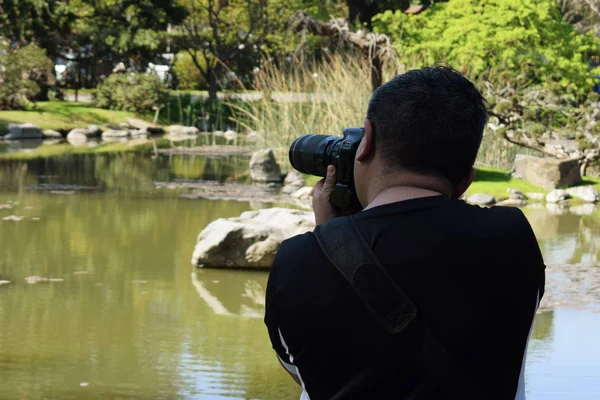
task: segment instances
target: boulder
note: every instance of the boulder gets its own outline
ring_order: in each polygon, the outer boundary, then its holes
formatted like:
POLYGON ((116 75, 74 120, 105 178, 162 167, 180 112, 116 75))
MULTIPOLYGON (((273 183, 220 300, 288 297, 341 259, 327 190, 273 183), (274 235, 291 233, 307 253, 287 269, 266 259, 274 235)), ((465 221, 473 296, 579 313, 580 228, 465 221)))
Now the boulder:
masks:
POLYGON ((474 194, 470 196, 469 196, 466 201, 470 204, 477 205, 486 206, 495 204, 497 201, 495 197, 487 194, 474 194))
POLYGON ((306 180, 304 176, 299 172, 295 170, 290 170, 286 175, 286 176, 283 182, 285 186, 286 185, 299 187, 304 187, 306 184, 306 180))
POLYGON ((502 206, 521 207, 527 205, 526 201, 522 199, 513 199, 509 198, 509 199, 501 201, 495 204, 495 206, 502 206))
POLYGON ((567 193, 572 197, 578 198, 588 203, 594 203, 598 202, 600 198, 600 194, 595 190, 593 186, 577 186, 579 187, 574 187, 566 189, 567 193))
POLYGON ((267 149, 263 150, 260 150, 253 153, 250 162, 250 174, 253 181, 260 182, 281 182, 282 180, 281 171, 273 153, 272 149, 267 149))
POLYGON ((101 134, 101 130, 95 125, 89 125, 88 128, 76 128, 71 130, 67 136, 67 139, 71 134, 76 135, 84 135, 88 138, 91 138, 99 136, 101 134))
POLYGON ((76 129, 72 130, 68 134, 66 138, 69 143, 75 146, 78 146, 86 143, 88 139, 88 137, 85 133, 79 132, 82 130, 76 129))
POLYGON ((172 125, 167 127, 167 131, 169 132, 169 136, 175 136, 173 137, 182 136, 195 136, 199 134, 199 129, 193 126, 172 125))
POLYGON ((199 235, 192 259, 192 265, 205 267, 246 268, 270 268, 281 242, 293 236, 314 230, 315 225, 313 213, 304 211, 280 208, 243 212, 240 217, 225 219, 221 218, 208 225, 199 235))
POLYGON ((292 193, 292 197, 301 200, 309 199, 312 195, 313 191, 313 187, 306 186, 292 193))
POLYGON ((12 283, 11 282, 7 280, 0 280, 0 286, 8 284, 12 283))
POLYGON ((579 162, 576 160, 562 160, 551 158, 544 158, 527 155, 517 155, 515 162, 515 171, 522 179, 531 184, 550 190, 562 187, 568 187, 580 184, 582 181, 579 162))
POLYGON ((560 189, 556 189, 552 191, 546 196, 546 202, 551 203, 557 203, 569 199, 570 197, 569 193, 567 191, 560 189))
POLYGON ((117 139, 126 138, 130 136, 130 135, 129 131, 125 130, 109 130, 102 133, 102 138, 103 140, 108 139, 117 139))
POLYGON ((43 138, 48 139, 62 139, 63 137, 61 133, 53 130, 43 130, 42 132, 43 138))
POLYGON ((41 128, 33 124, 29 123, 23 124, 8 124, 8 134, 2 137, 7 140, 32 139, 39 139, 43 138, 43 132, 41 128))
POLYGON ((148 122, 140 119, 134 118, 129 118, 125 120, 127 121, 128 125, 138 130, 147 132, 149 134, 159 134, 164 133, 164 129, 159 125, 148 122))
POLYGON ((130 135, 134 138, 139 139, 143 139, 148 137, 149 136, 149 132, 147 130, 143 129, 134 129, 130 131, 130 135))
POLYGON ((525 194, 529 200, 539 201, 543 201, 545 199, 546 195, 546 194, 543 193, 529 192, 525 194))

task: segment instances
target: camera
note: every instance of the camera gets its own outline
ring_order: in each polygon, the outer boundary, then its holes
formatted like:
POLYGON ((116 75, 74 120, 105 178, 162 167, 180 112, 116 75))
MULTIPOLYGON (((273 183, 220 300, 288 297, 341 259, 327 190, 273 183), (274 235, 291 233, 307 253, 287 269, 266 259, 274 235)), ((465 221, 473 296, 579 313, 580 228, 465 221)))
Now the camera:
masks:
POLYGON ((342 209, 348 209, 361 208, 355 190, 353 170, 354 162, 358 147, 364 135, 364 128, 347 128, 343 130, 343 137, 313 134, 307 134, 296 138, 289 149, 289 159, 292 166, 297 170, 303 173, 324 177, 329 164, 336 166, 336 184, 330 201, 333 206, 342 209))

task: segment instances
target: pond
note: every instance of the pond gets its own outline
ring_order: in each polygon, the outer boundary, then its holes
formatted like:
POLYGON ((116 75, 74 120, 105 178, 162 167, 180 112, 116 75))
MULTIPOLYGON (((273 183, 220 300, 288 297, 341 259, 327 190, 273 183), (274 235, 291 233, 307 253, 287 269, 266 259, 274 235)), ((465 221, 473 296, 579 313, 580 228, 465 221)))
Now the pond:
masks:
MULTIPOLYGON (((197 234, 209 223, 218 217, 230 217, 252 208, 268 206, 248 203, 182 199, 175 190, 156 189, 155 181, 211 179, 224 180, 243 180, 245 159, 210 159, 188 156, 150 158, 126 155, 72 156, 48 160, 0 162, 0 218, 0 280, 12 281, 0 287, 0 399, 173 399, 298 399, 299 389, 278 365, 262 322, 267 272, 216 270, 195 270, 190 261, 197 234), (24 279, 33 275, 60 280, 28 284, 24 279), (18 222, 1 220, 10 214, 24 218, 18 222)), ((538 314, 527 360, 528 399, 590 399, 600 394, 600 347, 597 343, 600 320, 598 309, 587 303, 579 308, 551 308, 538 314)), ((600 252, 600 211, 559 213, 536 207, 524 209, 536 231, 547 263, 597 263, 600 252)))

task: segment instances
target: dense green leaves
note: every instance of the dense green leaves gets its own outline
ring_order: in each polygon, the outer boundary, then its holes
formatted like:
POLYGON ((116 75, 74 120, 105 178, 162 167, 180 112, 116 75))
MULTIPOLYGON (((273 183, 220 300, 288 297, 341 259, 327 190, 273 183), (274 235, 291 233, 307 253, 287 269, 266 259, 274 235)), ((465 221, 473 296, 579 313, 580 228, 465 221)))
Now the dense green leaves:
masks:
POLYGON ((401 13, 388 11, 375 17, 375 26, 378 32, 385 33, 392 37, 401 56, 424 64, 449 63, 472 77, 497 81, 499 72, 501 80, 516 80, 528 84, 539 84, 579 96, 586 94, 593 87, 598 70, 590 70, 587 62, 590 56, 600 53, 600 40, 591 34, 581 35, 569 24, 562 21, 562 15, 551 0, 454 0, 449 3, 438 4, 419 15, 407 16, 401 13))
POLYGON ((98 107, 119 110, 140 112, 151 111, 156 106, 164 106, 167 102, 169 98, 169 92, 167 88, 156 75, 141 73, 128 73, 124 74, 112 74, 99 85, 96 94, 98 107))

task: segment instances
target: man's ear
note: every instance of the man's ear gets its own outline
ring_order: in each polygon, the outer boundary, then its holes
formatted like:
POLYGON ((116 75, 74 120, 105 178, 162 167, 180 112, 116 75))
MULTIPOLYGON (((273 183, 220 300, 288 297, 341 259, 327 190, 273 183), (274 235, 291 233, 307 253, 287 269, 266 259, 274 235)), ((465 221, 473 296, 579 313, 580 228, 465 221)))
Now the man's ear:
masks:
POLYGON ((460 199, 461 197, 466 191, 470 186, 474 180, 476 176, 476 170, 472 167, 468 175, 464 178, 461 181, 454 189, 451 196, 452 199, 460 199))
POLYGON ((370 120, 366 119, 364 123, 364 136, 357 150, 356 161, 360 162, 364 162, 373 156, 375 148, 374 143, 373 126, 370 120))

